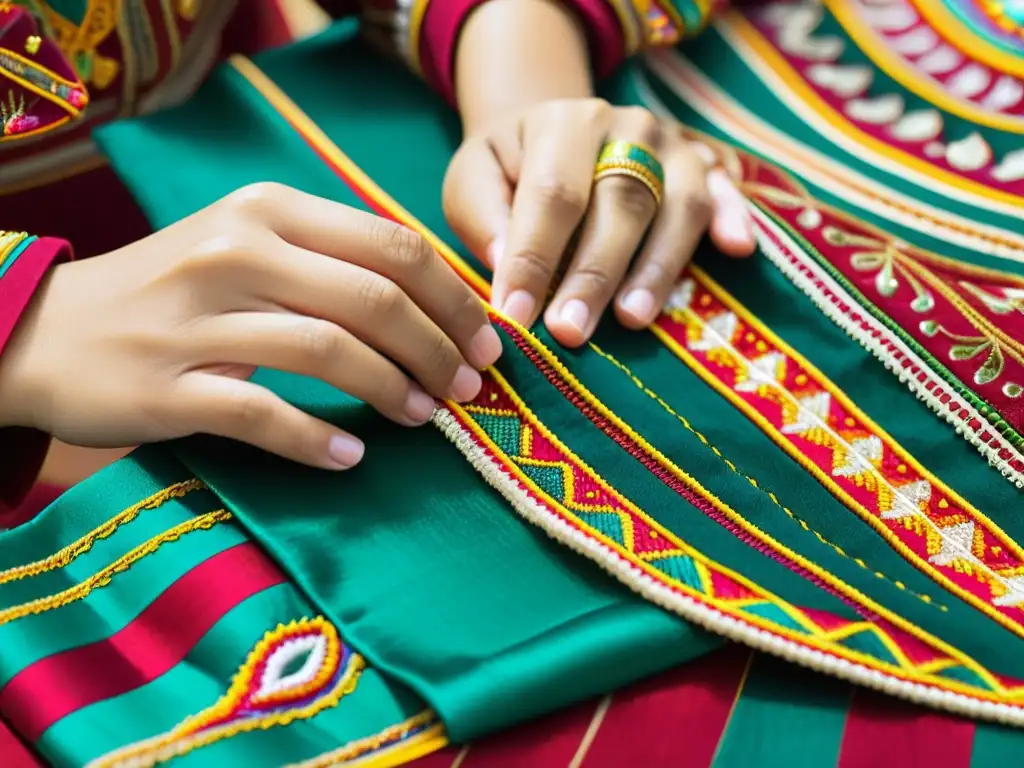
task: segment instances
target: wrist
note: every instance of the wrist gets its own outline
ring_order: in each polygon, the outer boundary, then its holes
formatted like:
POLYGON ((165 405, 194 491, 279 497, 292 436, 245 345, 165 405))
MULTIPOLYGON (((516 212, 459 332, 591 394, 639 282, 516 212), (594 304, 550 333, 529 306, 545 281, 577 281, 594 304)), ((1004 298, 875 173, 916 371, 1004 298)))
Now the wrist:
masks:
POLYGON ((25 427, 36 428, 40 426, 38 401, 45 396, 45 377, 38 374, 35 370, 42 351, 39 346, 44 341, 36 331, 52 274, 53 270, 43 278, 0 353, 0 427, 25 427))
POLYGON ((492 122, 545 101, 593 97, 593 89, 586 35, 583 26, 567 3, 545 0, 489 0, 469 14, 458 37, 454 70, 456 91, 465 135, 477 133, 492 122))

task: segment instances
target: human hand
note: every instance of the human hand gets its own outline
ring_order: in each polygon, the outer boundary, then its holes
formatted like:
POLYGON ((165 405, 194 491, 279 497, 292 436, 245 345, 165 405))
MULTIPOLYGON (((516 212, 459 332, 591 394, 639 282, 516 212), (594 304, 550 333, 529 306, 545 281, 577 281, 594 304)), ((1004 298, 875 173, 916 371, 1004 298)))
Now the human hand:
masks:
POLYGON ((243 189, 167 229, 110 254, 55 267, 40 288, 0 360, 0 425, 34 426, 70 443, 95 447, 134 445, 204 432, 237 439, 300 462, 329 469, 346 469, 361 460, 364 445, 356 438, 299 410, 247 379, 258 365, 316 377, 366 402, 396 422, 411 426, 429 421, 436 397, 467 401, 482 387, 478 370, 494 363, 502 347, 480 301, 419 235, 386 220, 284 187, 264 183, 243 189))
POLYGON ((553 280, 567 258, 568 267, 544 315, 547 328, 560 343, 575 347, 587 342, 613 296, 615 316, 627 327, 639 329, 653 322, 706 230, 717 248, 731 256, 749 256, 756 246, 745 201, 724 171, 715 167, 702 148, 687 141, 677 129, 638 107, 617 108, 597 99, 574 99, 546 102, 505 119, 467 138, 449 166, 444 188, 444 207, 450 224, 467 246, 493 269, 492 304, 526 326, 538 318, 553 280), (596 161, 604 143, 618 140, 649 146, 664 169, 664 195, 660 206, 644 183, 621 174, 594 181, 596 161))

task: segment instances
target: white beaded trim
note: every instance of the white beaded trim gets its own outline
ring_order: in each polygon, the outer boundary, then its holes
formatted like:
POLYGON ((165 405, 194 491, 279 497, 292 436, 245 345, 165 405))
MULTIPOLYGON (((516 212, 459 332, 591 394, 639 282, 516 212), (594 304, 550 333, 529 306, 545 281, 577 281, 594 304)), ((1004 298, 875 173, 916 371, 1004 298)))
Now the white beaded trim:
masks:
POLYGON ((838 304, 844 303, 852 307, 859 307, 859 303, 844 290, 778 226, 754 204, 750 204, 756 227, 760 248, 773 264, 830 319, 876 358, 932 410, 951 425, 987 459, 989 463, 1018 488, 1024 489, 1024 474, 1010 466, 1009 460, 1000 458, 999 452, 1007 449, 1017 460, 1024 460, 1024 456, 992 428, 991 424, 970 404, 962 398, 895 334, 866 311, 853 315, 840 309, 838 304), (950 396, 950 402, 956 405, 956 412, 952 411, 927 389, 912 371, 915 367, 926 375, 929 381, 950 396), (982 425, 979 430, 971 429, 966 422, 974 418, 982 425), (822 282, 833 295, 827 297, 814 281, 822 282), (794 261, 815 275, 813 280, 798 269, 794 261), (789 254, 783 252, 768 233, 783 243, 789 254), (885 341, 898 349, 896 353, 886 350, 885 341), (911 363, 906 369, 900 363, 900 357, 911 363), (861 328, 862 321, 871 326, 870 332, 861 328), (966 419, 957 416, 961 410, 969 414, 966 419), (990 434, 988 442, 981 440, 981 434, 990 434))
POLYGON ((719 611, 673 590, 650 576, 607 546, 588 536, 539 503, 513 478, 509 476, 496 457, 485 451, 449 410, 439 406, 431 420, 459 450, 488 483, 506 499, 520 516, 545 531, 549 536, 593 561, 646 600, 661 607, 718 635, 802 666, 909 701, 964 716, 1024 727, 1024 707, 979 700, 963 694, 906 681, 847 659, 801 645, 719 611))

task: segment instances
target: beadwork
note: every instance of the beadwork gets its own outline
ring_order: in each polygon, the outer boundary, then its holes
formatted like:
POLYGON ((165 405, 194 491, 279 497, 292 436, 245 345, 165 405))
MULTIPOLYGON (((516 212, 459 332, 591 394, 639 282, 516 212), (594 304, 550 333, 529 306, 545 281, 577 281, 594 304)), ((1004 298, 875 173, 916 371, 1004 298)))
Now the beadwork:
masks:
POLYGON ((226 694, 210 708, 184 721, 170 732, 118 750, 90 763, 89 768, 147 768, 241 732, 282 726, 299 719, 308 719, 323 710, 334 706, 346 695, 354 690, 366 662, 341 641, 336 629, 322 617, 302 619, 269 631, 253 649, 240 669, 226 694), (302 662, 294 672, 285 672, 295 662, 302 662))

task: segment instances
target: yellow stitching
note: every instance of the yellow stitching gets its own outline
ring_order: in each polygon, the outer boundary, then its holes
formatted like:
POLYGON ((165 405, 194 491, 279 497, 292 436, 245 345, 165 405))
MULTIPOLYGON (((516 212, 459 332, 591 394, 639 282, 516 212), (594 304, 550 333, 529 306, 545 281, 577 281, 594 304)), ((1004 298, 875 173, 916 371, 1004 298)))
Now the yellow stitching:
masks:
POLYGON ((31 615, 39 614, 62 607, 86 597, 95 589, 107 586, 114 576, 127 570, 138 561, 154 552, 164 544, 175 541, 184 535, 199 530, 208 530, 218 523, 231 519, 232 515, 225 510, 217 510, 191 519, 175 526, 138 546, 120 558, 85 580, 63 591, 0 611, 0 625, 31 615))
MULTIPOLYGON (((927 639, 927 634, 915 625, 870 600, 856 590, 765 534, 707 491, 694 479, 685 473, 598 401, 546 347, 527 330, 495 309, 490 310, 515 329, 554 370, 590 404, 633 439, 637 445, 697 493, 702 495, 735 524, 850 598, 869 606, 873 612, 919 640, 959 659, 967 659, 960 652, 937 638, 927 639)), ((460 274, 464 275, 473 286, 481 287, 481 295, 489 295, 489 285, 445 243, 388 195, 360 169, 260 70, 250 61, 241 57, 232 57, 231 62, 238 72, 303 136, 330 161, 342 168, 362 191, 374 199, 398 221, 422 234, 460 274)), ((1002 687, 989 673, 971 659, 963 663, 992 685, 1002 687)), ((944 686, 957 688, 974 697, 984 696, 975 689, 952 681, 943 681, 944 686)), ((870 660, 867 665, 877 669, 876 662, 870 660)))
MULTIPOLYGON (((681 345, 665 331, 653 325, 650 330, 706 383, 717 391, 756 424, 785 452, 871 526, 908 562, 914 563, 947 591, 968 603, 1015 634, 1024 637, 1024 627, 991 606, 989 602, 954 583, 915 553, 879 520, 832 480, 828 475, 780 435, 773 424, 709 372, 681 345)), ((691 267, 691 275, 728 308, 800 365, 847 410, 857 414, 864 426, 886 442, 891 450, 948 498, 954 499, 998 540, 1018 557, 1024 557, 1017 543, 1010 539, 991 521, 941 482, 901 448, 883 430, 861 411, 808 361, 778 338, 699 268, 691 267)))
MULTIPOLYGON (((392 741, 404 739, 404 734, 414 729, 427 725, 436 719, 435 713, 429 709, 398 724, 391 726, 372 736, 354 741, 338 749, 300 763, 293 764, 287 768, 329 768, 360 757, 379 749, 392 741)), ((426 741, 440 737, 445 742, 436 748, 441 748, 447 743, 442 725, 438 724, 427 729, 411 739, 399 743, 412 745, 413 740, 426 741)))
POLYGON ((774 493, 760 487, 756 479, 737 469, 735 465, 727 461, 720 451, 715 447, 681 415, 656 393, 645 385, 627 366, 595 344, 590 344, 595 352, 621 371, 645 394, 656 402, 666 411, 677 419, 686 429, 697 437, 736 474, 744 478, 754 487, 765 495, 789 517, 799 524, 802 529, 814 534, 822 543, 831 548, 839 555, 853 562, 863 569, 873 572, 875 576, 886 581, 929 605, 933 605, 943 611, 948 611, 947 607, 935 601, 930 596, 920 594, 906 588, 902 582, 894 580, 871 568, 858 558, 852 558, 840 547, 832 542, 808 524, 780 502, 774 493))
MULTIPOLYGON (((1008 536, 990 519, 932 473, 903 448, 805 357, 779 337, 700 268, 691 265, 690 271, 693 278, 754 330, 768 340, 781 352, 792 359, 845 409, 856 417, 865 428, 882 439, 901 460, 948 499, 953 501, 978 522, 1018 559, 1024 560, 1024 551, 1016 541, 1008 536)), ((707 373, 699 363, 695 363, 694 372, 731 400, 735 398, 734 404, 741 409, 764 429, 781 448, 794 451, 793 458, 799 461, 802 456, 790 443, 777 435, 777 429, 759 413, 714 377, 707 373)), ((808 468, 818 479, 834 485, 833 481, 823 472, 819 478, 820 469, 812 464, 808 468)), ((678 344, 674 350, 685 360, 693 356, 678 344)), ((658 329, 651 328, 660 339, 667 344, 674 341, 658 329)), ((945 508, 949 505, 940 501, 939 507, 945 508)), ((844 493, 841 488, 835 486, 836 492, 844 493)))
MULTIPOLYGON (((285 633, 301 624, 317 626, 328 636, 328 649, 323 668, 331 676, 334 672, 332 665, 340 659, 341 643, 336 629, 322 618, 279 626, 266 634, 249 654, 234 679, 227 693, 208 709, 183 721, 170 732, 123 748, 90 763, 89 768, 115 768, 129 765, 133 768, 147 768, 185 755, 201 747, 250 731, 288 725, 296 720, 305 720, 337 705, 341 699, 355 690, 366 663, 362 657, 353 653, 340 677, 328 693, 301 707, 281 709, 262 716, 252 717, 212 727, 207 725, 231 714, 238 702, 251 688, 257 666, 265 660, 266 654, 285 633)), ((322 686, 324 680, 307 683, 313 691, 317 682, 322 686)))
MULTIPOLYGON (((947 679, 928 683, 961 692, 978 699, 1002 701, 1024 695, 1024 687, 1009 689, 972 658, 881 605, 753 526, 650 445, 582 386, 566 368, 563 378, 592 407, 604 416, 677 477, 702 495, 730 520, 770 545, 778 552, 876 615, 886 620, 931 648, 953 658, 979 676, 995 693, 947 679)), ((838 649, 828 641, 829 630, 819 629, 820 637, 801 634, 752 614, 744 613, 741 620, 775 635, 836 655, 848 656, 865 666, 890 676, 920 681, 913 664, 891 640, 883 639, 884 631, 871 622, 854 622, 854 627, 873 633, 893 654, 899 664, 886 664, 873 657, 845 646, 838 649)), ((529 409, 500 373, 491 368, 490 373, 538 432, 573 461, 608 493, 615 496, 644 522, 678 545, 693 559, 704 583, 708 583, 708 569, 699 567, 706 556, 686 544, 613 488, 561 442, 529 409)), ((734 612, 721 602, 654 568, 599 531, 592 528, 583 536, 599 542, 612 551, 620 553, 652 579, 669 584, 682 593, 709 603, 722 612, 733 616, 734 612)), ((523 472, 511 459, 502 462, 503 452, 486 433, 458 403, 446 402, 446 407, 461 417, 467 428, 522 486, 557 507, 562 506, 523 472)), ((720 572, 777 607, 797 613, 803 626, 813 621, 799 609, 723 565, 714 563, 720 572)), ((553 369, 561 365, 538 339, 522 335, 553 369)), ((521 335, 526 331, 515 325, 521 335)))
MULTIPOLYGON (((795 461, 836 495, 850 509, 859 515, 892 547, 908 562, 920 563, 921 569, 945 589, 974 607, 1015 634, 1024 637, 1024 628, 995 609, 987 602, 952 582, 944 575, 937 572, 877 519, 794 446, 780 436, 774 426, 761 414, 734 393, 693 359, 690 353, 665 332, 655 326, 652 331, 668 347, 673 351, 706 383, 717 391, 760 427, 764 433, 795 461)), ((864 415, 864 425, 871 429, 877 429, 877 434, 889 438, 864 415)), ((989 532, 1002 535, 1002 531, 993 525, 989 532)), ((977 520, 988 522, 981 513, 977 513, 977 520)), ((964 509, 971 509, 965 502, 964 509)), ((944 487, 940 482, 937 487, 944 487)))
POLYGON ((46 558, 0 572, 0 584, 35 576, 48 571, 64 567, 83 554, 89 551, 95 542, 109 537, 121 526, 133 520, 144 510, 156 509, 168 501, 182 497, 194 491, 205 489, 206 485, 201 480, 191 479, 170 486, 124 510, 72 543, 46 558))

